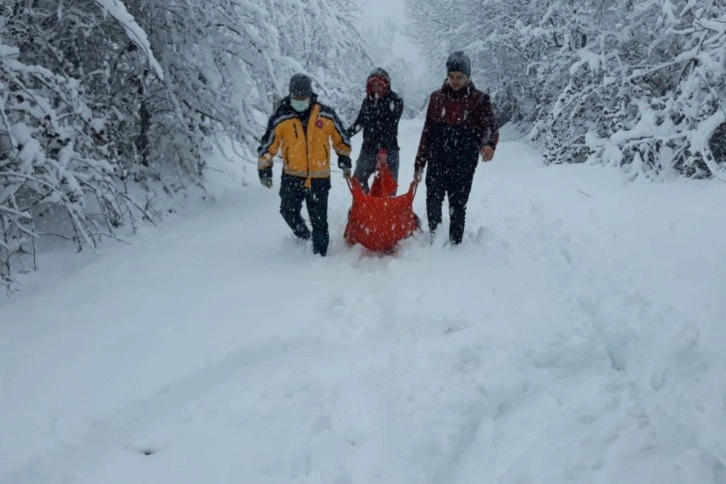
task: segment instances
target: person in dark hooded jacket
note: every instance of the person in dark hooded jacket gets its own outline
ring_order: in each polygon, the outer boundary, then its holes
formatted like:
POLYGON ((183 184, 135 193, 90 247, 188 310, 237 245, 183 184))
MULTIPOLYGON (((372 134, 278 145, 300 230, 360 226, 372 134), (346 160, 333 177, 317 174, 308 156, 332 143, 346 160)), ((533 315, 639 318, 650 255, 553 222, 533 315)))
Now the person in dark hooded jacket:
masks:
POLYGON ((386 163, 396 179, 398 178, 399 164, 398 125, 403 109, 403 101, 399 95, 391 90, 391 82, 388 74, 383 68, 377 68, 368 76, 366 84, 366 96, 362 104, 356 120, 349 129, 347 135, 351 137, 363 130, 363 142, 353 175, 361 184, 364 190, 368 192, 368 181, 370 177, 376 170, 380 163, 386 163))
POLYGON ((448 197, 450 218, 449 241, 453 246, 462 242, 464 233, 466 209, 479 156, 485 163, 492 160, 499 138, 498 128, 489 96, 476 89, 470 78, 471 71, 469 59, 462 51, 451 53, 446 62, 447 78, 442 88, 431 94, 416 159, 414 180, 420 183, 426 166, 426 203, 429 228, 432 236, 442 222, 442 207, 444 198, 448 197))

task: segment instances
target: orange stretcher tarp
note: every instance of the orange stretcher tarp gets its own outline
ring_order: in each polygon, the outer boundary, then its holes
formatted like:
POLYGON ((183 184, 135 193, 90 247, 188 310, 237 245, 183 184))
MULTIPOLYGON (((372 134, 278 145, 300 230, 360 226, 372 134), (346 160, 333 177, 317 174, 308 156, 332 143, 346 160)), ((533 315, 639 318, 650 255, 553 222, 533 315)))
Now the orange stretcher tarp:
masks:
POLYGON ((414 214, 412 206, 416 190, 416 184, 412 182, 407 193, 399 196, 394 196, 397 186, 395 179, 384 163, 375 176, 369 194, 365 193, 357 180, 351 179, 348 183, 353 199, 344 236, 347 243, 351 245, 359 244, 372 251, 381 252, 391 252, 400 241, 412 235, 419 227, 418 217, 414 214))

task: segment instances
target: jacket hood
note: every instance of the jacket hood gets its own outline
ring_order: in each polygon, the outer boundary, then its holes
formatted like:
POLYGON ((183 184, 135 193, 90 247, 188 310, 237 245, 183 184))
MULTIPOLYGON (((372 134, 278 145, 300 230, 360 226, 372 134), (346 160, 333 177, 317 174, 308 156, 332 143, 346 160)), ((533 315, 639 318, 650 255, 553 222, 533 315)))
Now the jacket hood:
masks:
POLYGON ((367 79, 366 84, 366 91, 368 96, 372 99, 374 96, 372 85, 372 80, 377 79, 382 80, 386 86, 386 91, 383 95, 384 97, 390 93, 391 89, 391 85, 390 78, 388 74, 383 68, 377 68, 370 73, 367 79))
POLYGON ((390 77, 388 73, 385 69, 379 67, 379 68, 374 69, 368 76, 366 81, 370 81, 373 77, 380 77, 384 79, 389 85, 390 87, 390 77))

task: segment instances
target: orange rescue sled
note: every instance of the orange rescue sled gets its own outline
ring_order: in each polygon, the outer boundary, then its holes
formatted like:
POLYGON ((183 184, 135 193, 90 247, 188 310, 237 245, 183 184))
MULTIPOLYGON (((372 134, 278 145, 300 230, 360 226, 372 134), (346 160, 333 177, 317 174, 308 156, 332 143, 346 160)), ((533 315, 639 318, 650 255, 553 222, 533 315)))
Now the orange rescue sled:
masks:
POLYGON ((408 192, 399 196, 394 196, 397 186, 395 179, 387 166, 384 163, 375 176, 369 194, 365 193, 357 180, 353 179, 349 180, 348 184, 352 194, 352 206, 349 212, 348 221, 344 234, 344 238, 349 245, 359 244, 372 251, 381 252, 391 252, 400 241, 410 236, 421 227, 418 217, 414 214, 412 206, 416 191, 416 183, 411 183, 408 192))

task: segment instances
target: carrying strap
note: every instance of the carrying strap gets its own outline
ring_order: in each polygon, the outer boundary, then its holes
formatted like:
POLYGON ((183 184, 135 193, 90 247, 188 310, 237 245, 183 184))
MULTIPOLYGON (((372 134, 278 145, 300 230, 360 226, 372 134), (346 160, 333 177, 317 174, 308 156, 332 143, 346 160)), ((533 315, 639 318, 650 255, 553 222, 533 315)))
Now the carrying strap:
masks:
MULTIPOLYGON (((357 192, 364 193, 360 183, 358 180, 352 177, 346 180, 346 184, 353 195, 357 192), (355 187, 353 186, 355 182, 355 187)), ((398 195, 401 196, 406 196, 410 194, 412 201, 417 191, 418 184, 413 180, 410 184, 409 189, 404 195, 398 195)))

